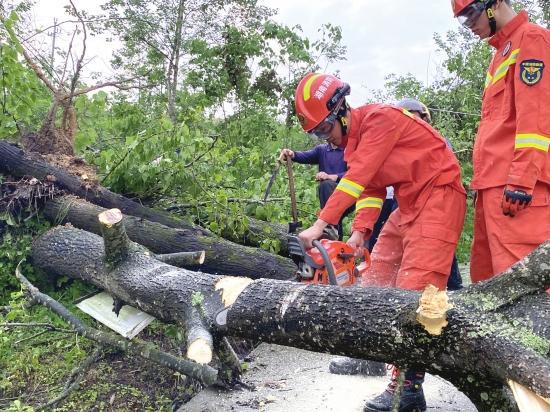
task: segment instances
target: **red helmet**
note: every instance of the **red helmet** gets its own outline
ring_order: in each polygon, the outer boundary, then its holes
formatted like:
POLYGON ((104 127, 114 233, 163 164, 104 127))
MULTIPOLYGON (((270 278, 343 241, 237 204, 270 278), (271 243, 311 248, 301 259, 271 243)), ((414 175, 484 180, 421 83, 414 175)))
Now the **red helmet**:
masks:
POLYGON ((295 108, 297 116, 304 131, 310 132, 323 121, 340 106, 344 99, 345 95, 349 94, 350 89, 349 85, 332 75, 316 73, 309 73, 301 80, 296 89, 295 94, 295 108))
POLYGON ((466 8, 473 3, 474 3, 478 0, 451 0, 454 16, 456 17, 466 8))

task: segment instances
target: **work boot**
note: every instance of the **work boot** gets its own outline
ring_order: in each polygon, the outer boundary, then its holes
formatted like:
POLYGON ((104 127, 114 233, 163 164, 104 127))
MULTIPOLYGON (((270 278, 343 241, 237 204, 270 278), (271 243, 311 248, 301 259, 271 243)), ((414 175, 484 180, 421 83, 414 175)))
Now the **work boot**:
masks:
MULTIPOLYGON (((418 371, 411 370, 406 372, 399 405, 398 412, 422 412, 426 410, 426 403, 423 391, 422 385, 425 373, 418 371)), ((383 393, 372 399, 367 401, 364 408, 364 412, 388 412, 392 410, 394 394, 397 387, 400 371, 394 367, 392 374, 391 382, 383 393)))
POLYGON ((369 376, 384 376, 386 373, 386 368, 385 364, 380 362, 357 359, 346 357, 340 357, 332 360, 329 365, 329 371, 334 374, 345 375, 350 375, 363 374, 369 376))

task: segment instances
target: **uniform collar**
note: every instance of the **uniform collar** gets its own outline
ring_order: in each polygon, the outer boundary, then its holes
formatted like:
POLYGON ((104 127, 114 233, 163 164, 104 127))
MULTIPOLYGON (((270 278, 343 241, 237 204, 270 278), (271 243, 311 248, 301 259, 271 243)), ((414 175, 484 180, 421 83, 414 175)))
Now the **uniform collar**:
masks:
POLYGON ((345 153, 349 154, 354 152, 359 142, 360 132, 362 121, 365 115, 364 112, 367 106, 363 106, 359 109, 350 108, 351 115, 350 124, 348 125, 347 134, 345 137, 345 143, 343 147, 345 148, 345 153))
POLYGON ((361 114, 361 110, 357 109, 351 108, 351 123, 348 127, 348 141, 358 139, 361 122, 363 116, 361 114))
POLYGON ((529 18, 526 11, 520 11, 516 16, 497 32, 494 36, 489 39, 489 44, 498 49, 507 41, 514 31, 522 25, 529 22, 529 18))

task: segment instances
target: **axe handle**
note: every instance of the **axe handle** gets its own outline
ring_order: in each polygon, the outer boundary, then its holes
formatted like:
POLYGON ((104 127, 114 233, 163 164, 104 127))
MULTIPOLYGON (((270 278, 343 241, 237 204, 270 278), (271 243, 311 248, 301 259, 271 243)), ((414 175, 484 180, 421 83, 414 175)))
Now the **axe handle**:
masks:
POLYGON ((287 157, 286 162, 287 173, 288 175, 289 190, 291 202, 291 211, 292 215, 293 223, 297 223, 298 221, 297 207, 294 180, 292 165, 292 159, 289 157, 287 157))

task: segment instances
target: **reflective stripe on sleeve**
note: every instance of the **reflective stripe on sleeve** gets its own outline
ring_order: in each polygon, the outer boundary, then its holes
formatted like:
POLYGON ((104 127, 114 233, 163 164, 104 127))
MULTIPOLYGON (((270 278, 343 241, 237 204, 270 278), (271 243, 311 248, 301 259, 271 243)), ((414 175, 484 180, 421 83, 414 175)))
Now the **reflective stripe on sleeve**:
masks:
POLYGON ((364 190, 364 187, 348 179, 344 178, 343 177, 340 181, 340 182, 336 188, 336 190, 339 190, 355 198, 358 198, 364 190))
POLYGON ((383 199, 374 197, 367 197, 356 202, 356 212, 364 208, 376 208, 381 209, 383 204, 383 199))
POLYGON ((540 150, 548 153, 550 146, 550 138, 542 135, 536 134, 526 133, 524 134, 517 134, 515 141, 515 149, 532 148, 540 150))

